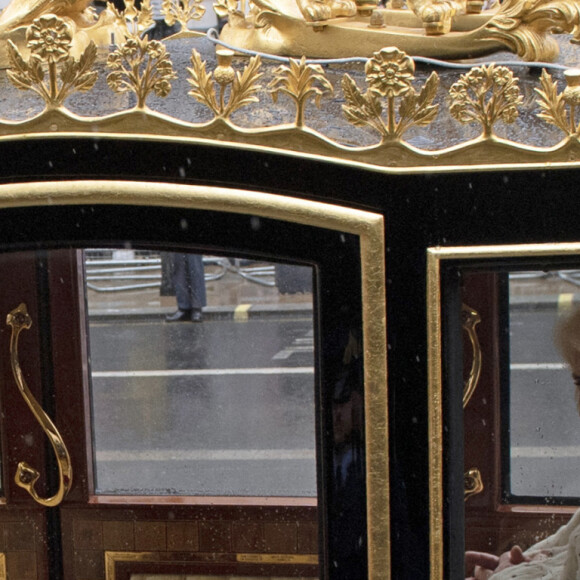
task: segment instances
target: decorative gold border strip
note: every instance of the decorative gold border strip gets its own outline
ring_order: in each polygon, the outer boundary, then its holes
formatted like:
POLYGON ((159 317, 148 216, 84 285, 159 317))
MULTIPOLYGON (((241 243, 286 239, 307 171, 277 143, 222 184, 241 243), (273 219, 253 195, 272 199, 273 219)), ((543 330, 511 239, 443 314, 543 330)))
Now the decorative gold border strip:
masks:
POLYGON ((103 181, 96 180, 8 184, 0 186, 0 208, 53 205, 116 204, 176 207, 246 214, 350 233, 359 236, 360 242, 363 309, 364 358, 365 380, 367 514, 369 578, 373 580, 390 580, 390 548, 387 389, 386 344, 386 324, 383 215, 340 206, 305 200, 286 196, 232 189, 151 182, 103 181))
POLYGON ((242 563, 253 563, 276 564, 291 564, 314 565, 318 565, 319 561, 318 555, 314 554, 284 554, 280 553, 272 554, 248 553, 238 553, 236 556, 236 561, 242 563))
POLYGON ((428 351, 428 405, 429 427, 429 476, 430 498, 430 552, 431 580, 444 580, 443 556, 444 552, 443 523, 443 451, 442 404, 443 381, 442 374, 442 326, 441 265, 442 261, 464 260, 499 259, 510 258, 563 256, 580 254, 580 243, 554 243, 547 244, 447 247, 433 247, 427 249, 427 329, 428 351))
MULTIPOLYGON (((151 552, 121 552, 105 551, 105 580, 116 580, 116 567, 117 563, 128 563, 132 562, 145 563, 160 563, 183 562, 183 553, 151 552)), ((254 564, 258 563, 265 564, 292 565, 318 565, 318 557, 314 555, 280 554, 236 554, 236 562, 254 564)), ((195 560, 191 564, 199 564, 208 563, 208 561, 195 560)), ((210 560, 213 563, 220 563, 219 558, 210 560)), ((229 559, 224 562, 231 563, 229 559)))
POLYGON ((4 553, 0 553, 0 580, 5 580, 7 579, 6 560, 6 556, 4 553))

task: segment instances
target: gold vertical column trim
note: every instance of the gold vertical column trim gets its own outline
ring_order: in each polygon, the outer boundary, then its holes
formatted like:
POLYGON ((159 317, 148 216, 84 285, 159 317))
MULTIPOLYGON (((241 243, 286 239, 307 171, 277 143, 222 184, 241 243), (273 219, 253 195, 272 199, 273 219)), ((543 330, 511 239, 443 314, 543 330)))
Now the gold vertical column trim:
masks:
POLYGON ((390 486, 389 477, 387 361, 386 356, 386 300, 384 238, 383 221, 381 217, 373 222, 367 222, 365 235, 360 234, 362 279, 364 374, 364 396, 366 432, 367 525, 369 537, 368 557, 369 561, 369 579, 376 580, 391 577, 390 558, 390 536, 389 503, 390 486))
POLYGON ((442 377, 441 310, 440 267, 438 256, 432 249, 428 249, 427 256, 427 313, 428 345, 428 407, 429 465, 430 545, 430 558, 431 572, 430 576, 432 580, 443 580, 443 444, 442 421, 442 377))

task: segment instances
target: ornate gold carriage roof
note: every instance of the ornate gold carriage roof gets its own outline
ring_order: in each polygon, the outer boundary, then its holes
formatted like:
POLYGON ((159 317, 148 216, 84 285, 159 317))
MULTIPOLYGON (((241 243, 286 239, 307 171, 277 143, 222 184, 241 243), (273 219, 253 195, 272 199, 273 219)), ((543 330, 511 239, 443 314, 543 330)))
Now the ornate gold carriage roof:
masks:
MULTIPOLYGON (((123 12, 110 6, 91 12, 93 20, 87 24, 55 2, 39 2, 0 38, 6 69, 0 75, 3 97, 0 101, 0 140, 73 136, 168 140, 274 151, 290 155, 309 156, 386 172, 411 172, 428 169, 452 171, 473 168, 564 166, 580 162, 578 105, 580 101, 579 49, 574 43, 579 17, 576 2, 535 0, 532 4, 542 13, 541 31, 503 41, 505 46, 525 55, 550 53, 555 63, 530 63, 506 52, 452 64, 411 57, 400 47, 382 47, 365 57, 326 61, 241 54, 220 41, 215 30, 202 33, 188 30, 187 23, 203 14, 202 0, 164 0, 162 7, 166 26, 181 26, 181 31, 156 39, 151 5, 146 0, 138 10, 131 0, 123 12), (551 30, 566 31, 555 40, 548 35, 551 30)), ((230 16, 229 29, 244 18, 236 2, 217 2, 217 13, 230 16)), ((337 19, 322 23, 305 22, 317 43, 324 43, 325 32, 337 19)), ((250 7, 254 12, 254 27, 256 19, 267 19, 272 14, 258 2, 250 7)), ((443 42, 446 36, 424 36, 424 47, 443 42)), ((519 0, 508 0, 500 11, 513 10, 519 0)), ((461 31, 450 31, 455 45, 461 31)))

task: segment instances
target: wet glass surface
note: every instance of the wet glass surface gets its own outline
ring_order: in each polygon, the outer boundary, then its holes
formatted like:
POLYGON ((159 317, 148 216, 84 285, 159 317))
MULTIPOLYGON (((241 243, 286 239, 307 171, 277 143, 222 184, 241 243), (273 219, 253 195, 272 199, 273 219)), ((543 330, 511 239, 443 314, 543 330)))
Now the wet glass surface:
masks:
MULTIPOLYGON (((173 495, 316 496, 316 470, 314 420, 314 341, 310 268, 205 257, 207 304, 203 309, 203 322, 192 322, 189 314, 184 321, 169 322, 164 318, 176 312, 176 298, 172 296, 167 272, 161 273, 160 255, 129 255, 119 252, 114 256, 99 256, 97 252, 86 252, 87 271, 95 467, 97 494, 173 495), (134 259, 157 269, 137 271, 134 259), (154 286, 111 291, 111 287, 149 285, 154 286), (109 268, 117 271, 110 273, 96 272, 109 268), (98 266, 105 260, 115 265, 98 266)), ((164 253, 162 259, 176 257, 164 253)))
POLYGON ((494 270, 462 273, 462 305, 464 473, 465 566, 468 577, 494 573, 493 580, 556 578, 565 578, 564 570, 577 570, 576 559, 572 556, 580 523, 578 474, 580 470, 580 420, 577 407, 577 395, 568 356, 560 352, 562 327, 574 312, 580 278, 580 270, 525 271, 500 266, 494 270), (466 306, 470 309, 476 338, 470 334, 466 306), (475 385, 472 396, 465 399, 469 385, 475 385), (477 373, 476 352, 481 358, 481 371, 477 373), (482 485, 475 489, 478 478, 482 485))
POLYGON ((580 484, 578 477, 580 466, 580 421, 574 400, 575 389, 570 370, 554 346, 555 328, 560 317, 568 313, 575 290, 575 277, 569 283, 556 271, 511 274, 510 279, 510 474, 511 493, 517 496, 538 496, 542 498, 580 496, 580 484))

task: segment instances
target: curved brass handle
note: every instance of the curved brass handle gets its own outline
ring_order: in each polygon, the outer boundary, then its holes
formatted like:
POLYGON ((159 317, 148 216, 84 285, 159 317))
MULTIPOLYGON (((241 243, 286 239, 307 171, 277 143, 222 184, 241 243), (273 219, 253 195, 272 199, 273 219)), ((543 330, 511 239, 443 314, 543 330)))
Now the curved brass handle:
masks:
POLYGON ((473 468, 464 474, 464 502, 472 496, 480 493, 483 491, 484 487, 480 471, 476 468, 473 468))
POLYGON ((482 321, 479 313, 465 304, 462 304, 462 324, 463 328, 468 334, 472 347, 473 355, 472 364, 468 378, 464 386, 463 395, 463 408, 465 408, 476 389, 480 377, 482 365, 482 355, 481 348, 477 334, 475 330, 476 325, 482 321))
POLYGON ((34 487, 40 475, 38 471, 25 462, 19 462, 15 478, 16 484, 28 491, 36 502, 47 507, 53 507, 60 504, 68 492, 72 484, 72 469, 70 456, 62 438, 56 427, 31 393, 26 383, 19 363, 18 350, 18 338, 22 329, 29 329, 33 323, 27 311, 27 306, 23 303, 8 314, 6 322, 12 327, 12 331, 10 343, 10 355, 13 374, 18 387, 27 404, 45 432, 49 439, 56 455, 59 471, 59 489, 54 496, 47 498, 40 498, 34 487))

